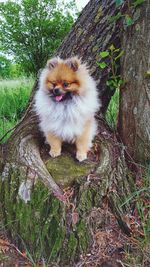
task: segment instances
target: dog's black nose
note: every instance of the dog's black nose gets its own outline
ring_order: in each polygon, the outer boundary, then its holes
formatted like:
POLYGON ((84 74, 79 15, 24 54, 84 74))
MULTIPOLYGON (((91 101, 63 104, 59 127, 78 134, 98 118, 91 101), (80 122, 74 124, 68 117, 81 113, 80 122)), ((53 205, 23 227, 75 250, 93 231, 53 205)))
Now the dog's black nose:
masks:
POLYGON ((54 87, 53 92, 55 95, 60 95, 61 93, 59 88, 55 88, 54 87))

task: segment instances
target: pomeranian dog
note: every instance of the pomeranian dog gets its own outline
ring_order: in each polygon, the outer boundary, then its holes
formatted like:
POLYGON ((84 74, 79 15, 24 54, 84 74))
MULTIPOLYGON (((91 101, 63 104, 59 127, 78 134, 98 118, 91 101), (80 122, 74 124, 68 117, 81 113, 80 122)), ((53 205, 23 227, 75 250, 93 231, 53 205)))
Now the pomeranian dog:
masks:
POLYGON ((40 120, 40 127, 43 132, 50 147, 50 151, 49 153, 51 157, 58 157, 61 153, 62 142, 75 143, 76 147, 76 159, 81 162, 87 158, 87 153, 92 143, 92 141, 96 133, 97 127, 94 116, 100 105, 96 87, 96 83, 90 75, 86 64, 81 63, 81 61, 78 57, 74 57, 64 60, 58 57, 48 60, 48 61, 39 78, 39 87, 35 97, 35 108, 40 120))

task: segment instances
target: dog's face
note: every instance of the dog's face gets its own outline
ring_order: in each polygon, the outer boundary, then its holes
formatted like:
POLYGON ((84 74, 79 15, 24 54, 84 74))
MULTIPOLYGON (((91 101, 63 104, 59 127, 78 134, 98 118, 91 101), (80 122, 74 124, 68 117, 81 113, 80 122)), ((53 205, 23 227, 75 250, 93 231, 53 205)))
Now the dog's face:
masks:
POLYGON ((49 60, 47 63, 48 72, 46 78, 46 89, 48 93, 48 94, 54 101, 59 102, 69 99, 70 99, 75 95, 79 95, 80 91, 80 82, 77 76, 77 72, 79 67, 80 61, 76 58, 71 58, 67 60, 62 60, 60 61, 56 58, 49 60))

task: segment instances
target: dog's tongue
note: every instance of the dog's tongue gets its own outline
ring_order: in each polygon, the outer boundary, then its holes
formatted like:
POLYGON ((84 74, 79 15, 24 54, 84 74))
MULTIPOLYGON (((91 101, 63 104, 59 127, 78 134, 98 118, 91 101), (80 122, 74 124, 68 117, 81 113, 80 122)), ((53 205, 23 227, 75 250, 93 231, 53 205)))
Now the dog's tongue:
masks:
POLYGON ((58 95, 60 96, 55 96, 55 100, 58 102, 60 102, 62 99, 64 95, 58 95))

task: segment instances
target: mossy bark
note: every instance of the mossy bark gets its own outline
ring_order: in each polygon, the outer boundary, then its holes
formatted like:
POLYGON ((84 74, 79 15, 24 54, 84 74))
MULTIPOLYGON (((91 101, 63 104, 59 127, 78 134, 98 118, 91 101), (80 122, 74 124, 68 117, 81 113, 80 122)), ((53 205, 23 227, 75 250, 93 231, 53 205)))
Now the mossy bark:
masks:
MULTIPOLYGON (((130 191, 130 186, 126 178, 127 173, 123 156, 119 147, 115 136, 106 125, 103 119, 99 118, 101 132, 96 139, 92 150, 87 162, 81 164, 77 162, 74 156, 74 149, 70 147, 64 147, 62 156, 55 159, 51 159, 46 151, 45 146, 42 149, 42 158, 51 176, 66 196, 65 200, 61 201, 53 196, 52 191, 42 183, 42 179, 38 179, 36 175, 32 177, 29 166, 20 168, 14 163, 8 163, 0 181, 0 211, 2 218, 2 223, 4 228, 13 242, 22 249, 27 249, 31 254, 36 262, 43 257, 48 262, 57 262, 58 266, 73 266, 78 259, 80 255, 86 253, 93 241, 92 229, 97 227, 93 217, 91 223, 91 216, 93 209, 101 207, 103 202, 103 197, 107 198, 118 220, 123 231, 129 235, 130 231, 123 219, 123 210, 119 207, 124 201, 126 196, 130 191), (26 187, 22 194, 20 188, 26 183, 26 187)), ((31 161, 35 164, 36 157, 31 161)))
MULTIPOLYGON (((91 239, 87 217, 88 213, 91 209, 94 203, 93 200, 98 189, 93 190, 90 186, 84 186, 84 180, 82 181, 83 185, 76 183, 74 196, 65 203, 61 202, 52 195, 46 187, 42 183, 38 181, 31 191, 31 200, 26 203, 18 196, 18 193, 21 180, 24 179, 19 171, 13 169, 13 173, 10 169, 10 171, 7 178, 3 182, 1 181, 0 186, 1 190, 0 195, 1 204, 0 209, 3 219, 3 224, 7 230, 8 235, 15 244, 23 249, 23 250, 27 248, 33 256, 34 260, 44 257, 49 262, 55 261, 59 262, 59 266, 64 266, 78 259, 79 253, 84 253, 89 246, 91 239), (73 217, 76 212, 77 222, 74 222, 73 217), (75 195, 78 196, 78 201, 75 201, 75 195)), ((82 173, 82 166, 81 171, 82 173)))

